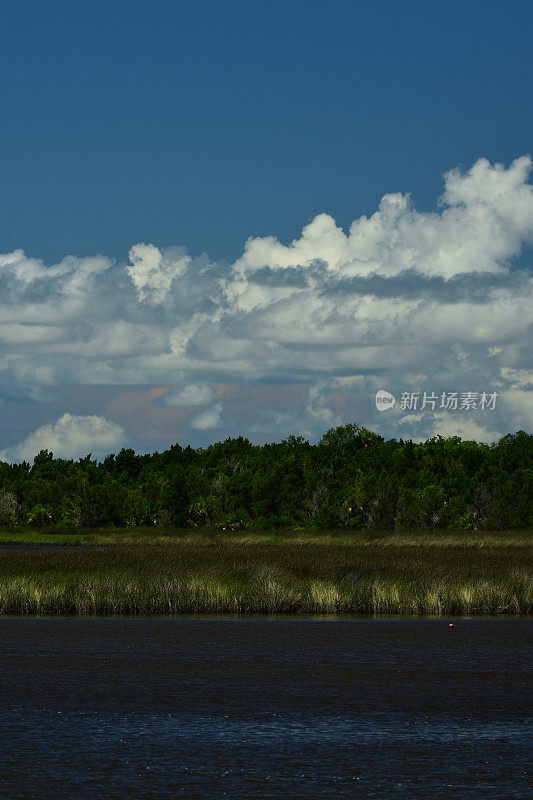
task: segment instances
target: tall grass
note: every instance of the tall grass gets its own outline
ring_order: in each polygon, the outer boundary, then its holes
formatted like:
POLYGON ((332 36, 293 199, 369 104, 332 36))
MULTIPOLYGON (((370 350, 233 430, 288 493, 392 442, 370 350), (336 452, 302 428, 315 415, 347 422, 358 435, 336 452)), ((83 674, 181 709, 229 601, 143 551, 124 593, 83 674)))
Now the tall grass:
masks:
POLYGON ((533 590, 530 541, 522 534, 470 534, 440 539, 434 532, 413 538, 413 534, 370 536, 283 534, 267 536, 232 536, 194 535, 189 531, 186 535, 153 539, 151 543, 130 541, 108 546, 100 544, 44 550, 34 549, 0 549, 0 614, 110 614, 127 615, 219 613, 223 614, 324 613, 387 615, 471 615, 524 614, 532 612, 533 590))

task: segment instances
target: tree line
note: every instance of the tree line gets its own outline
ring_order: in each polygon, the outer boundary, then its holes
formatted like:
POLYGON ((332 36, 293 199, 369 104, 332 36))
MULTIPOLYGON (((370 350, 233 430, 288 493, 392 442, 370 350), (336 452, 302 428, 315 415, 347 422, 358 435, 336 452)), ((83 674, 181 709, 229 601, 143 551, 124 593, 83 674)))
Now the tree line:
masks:
POLYGON ((522 431, 507 435, 492 445, 437 436, 422 443, 394 439, 388 440, 353 423, 329 430, 316 445, 296 435, 277 443, 254 445, 244 437, 227 439, 203 449, 173 445, 167 451, 140 455, 126 448, 99 461, 89 455, 77 461, 57 458, 45 449, 36 456, 32 465, 0 463, 0 526, 69 527, 131 527, 142 526, 209 527, 223 529, 269 529, 278 527, 361 530, 450 529, 512 529, 533 527, 533 436, 522 431))

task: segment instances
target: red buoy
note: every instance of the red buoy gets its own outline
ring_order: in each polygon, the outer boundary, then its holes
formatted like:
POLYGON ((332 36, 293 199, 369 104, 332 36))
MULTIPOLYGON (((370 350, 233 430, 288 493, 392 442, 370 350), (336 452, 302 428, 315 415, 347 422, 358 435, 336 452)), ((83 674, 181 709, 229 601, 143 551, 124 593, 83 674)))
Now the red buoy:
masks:
POLYGON ((454 628, 455 627, 454 623, 450 623, 449 626, 450 628, 454 628))

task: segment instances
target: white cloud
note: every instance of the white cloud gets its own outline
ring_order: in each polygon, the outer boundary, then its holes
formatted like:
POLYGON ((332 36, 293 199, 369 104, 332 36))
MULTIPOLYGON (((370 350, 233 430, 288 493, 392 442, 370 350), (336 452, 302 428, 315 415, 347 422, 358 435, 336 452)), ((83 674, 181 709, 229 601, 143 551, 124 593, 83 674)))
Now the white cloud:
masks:
POLYGON ((25 460, 31 462, 36 454, 45 449, 51 451, 57 457, 78 459, 90 453, 94 456, 102 456, 121 448, 127 443, 128 438, 126 432, 117 424, 98 415, 80 416, 67 413, 63 415, 54 423, 42 426, 29 435, 19 444, 0 452, 0 460, 15 462, 25 460))
POLYGON ((154 305, 162 303, 169 293, 174 280, 185 272, 191 262, 191 258, 179 248, 175 248, 162 252, 152 244, 135 244, 130 250, 129 254, 131 263, 127 268, 128 273, 138 293, 139 301, 146 301, 154 305))
MULTIPOLYGON (((346 409, 332 406, 328 393, 340 378, 361 379, 352 403, 377 384, 394 392, 417 389, 420 375, 425 376, 423 389, 499 391, 502 399, 493 428, 505 432, 512 423, 527 422, 531 385, 518 385, 515 376, 531 368, 530 345, 533 328, 533 282, 531 271, 512 269, 512 259, 533 241, 533 187, 527 182, 532 160, 526 155, 507 167, 481 159, 467 171, 448 171, 438 211, 419 212, 406 194, 385 194, 376 212, 356 218, 346 232, 328 214, 318 214, 288 246, 271 237, 251 237, 241 257, 232 265, 212 263, 205 257, 193 258, 180 248, 161 249, 150 243, 132 246, 129 265, 117 265, 102 256, 87 258, 67 257, 51 267, 19 250, 0 256, 0 397, 16 388, 36 394, 37 387, 98 384, 183 385, 158 402, 169 409, 214 403, 213 383, 296 382, 309 387, 301 425, 308 430, 345 418, 346 409)), ((191 427, 205 431, 220 424, 219 403, 192 418, 191 427)), ((379 420, 379 425, 391 425, 395 416, 379 420)), ((278 409, 280 424, 285 412, 278 409)))
POLYGON ((513 430, 520 429, 528 431, 533 431, 533 391, 529 390, 511 388, 503 393, 503 400, 508 410, 509 430, 513 430))
POLYGON ((318 260, 324 262, 331 273, 342 273, 346 276, 366 275, 372 272, 392 276, 410 268, 427 275, 438 275, 448 278, 456 274, 476 271, 497 272, 506 266, 508 259, 517 254, 525 242, 531 241, 533 233, 533 189, 526 182, 531 166, 531 157, 525 156, 516 160, 508 169, 481 159, 465 174, 455 169, 445 175, 445 190, 441 200, 444 207, 440 213, 420 213, 413 208, 409 196, 398 193, 385 195, 378 210, 371 217, 363 216, 353 222, 347 236, 328 214, 320 214, 303 229, 302 236, 286 247, 273 237, 248 239, 243 257, 235 265, 242 274, 268 266, 276 270, 298 265, 309 267, 318 260))
POLYGON ((218 403, 205 411, 195 416, 190 420, 189 425, 192 429, 201 430, 221 428, 221 417, 223 409, 222 403, 218 403))
POLYGON ((186 407, 201 406, 209 404, 214 399, 214 392, 212 388, 206 384, 189 384, 181 389, 169 392, 161 398, 161 405, 168 407, 186 407))
POLYGON ((445 437, 459 436, 464 440, 492 443, 501 437, 501 432, 491 427, 491 419, 485 415, 482 419, 472 416, 473 411, 469 413, 443 412, 437 412, 433 414, 406 415, 398 421, 403 428, 410 428, 415 431, 420 431, 419 435, 413 434, 412 438, 417 441, 423 441, 430 437, 439 435, 445 437))

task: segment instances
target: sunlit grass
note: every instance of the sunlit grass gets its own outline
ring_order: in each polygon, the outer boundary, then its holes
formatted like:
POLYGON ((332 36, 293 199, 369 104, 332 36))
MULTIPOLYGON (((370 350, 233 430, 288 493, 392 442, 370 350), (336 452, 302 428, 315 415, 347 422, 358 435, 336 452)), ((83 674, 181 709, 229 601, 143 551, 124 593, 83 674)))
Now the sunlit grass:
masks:
MULTIPOLYGON (((469 533, 367 534, 281 532, 248 535, 185 531, 164 534, 152 532, 95 532, 75 534, 86 546, 49 549, 0 548, 0 614, 124 614, 128 615, 216 613, 229 614, 288 613, 398 615, 471 615, 524 614, 532 612, 531 538, 524 532, 469 533)), ((43 544, 43 540, 24 534, 25 541, 43 544)))

